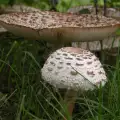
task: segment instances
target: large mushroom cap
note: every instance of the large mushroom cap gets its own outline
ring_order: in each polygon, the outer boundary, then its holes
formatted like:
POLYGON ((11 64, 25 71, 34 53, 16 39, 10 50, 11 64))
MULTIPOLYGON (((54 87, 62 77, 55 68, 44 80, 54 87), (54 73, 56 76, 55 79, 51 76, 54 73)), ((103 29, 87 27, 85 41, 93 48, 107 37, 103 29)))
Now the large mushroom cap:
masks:
POLYGON ((105 73, 105 72, 100 62, 96 56, 92 53, 86 50, 81 49, 79 48, 69 47, 65 47, 60 49, 59 49, 50 55, 46 62, 45 63, 41 71, 42 73, 42 78, 49 83, 57 88, 64 88, 78 90, 78 89, 85 90, 91 90, 95 88, 95 86, 100 86, 100 82, 103 87, 107 80, 105 73))
POLYGON ((79 15, 71 14, 65 13, 67 14, 54 12, 44 11, 39 11, 41 12, 37 12, 15 13, 5 14, 0 16, 0 24, 9 31, 15 34, 32 39, 40 39, 45 40, 51 42, 59 42, 86 41, 90 41, 101 40, 115 32, 120 26, 120 22, 117 21, 111 18, 107 18, 103 16, 87 15, 79 15))

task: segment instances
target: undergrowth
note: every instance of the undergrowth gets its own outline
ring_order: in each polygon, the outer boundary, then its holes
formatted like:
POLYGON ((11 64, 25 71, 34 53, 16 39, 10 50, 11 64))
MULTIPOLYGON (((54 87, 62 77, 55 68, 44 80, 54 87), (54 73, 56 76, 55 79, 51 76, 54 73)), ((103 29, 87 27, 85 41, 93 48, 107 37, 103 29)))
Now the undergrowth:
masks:
MULTIPOLYGON (((66 109, 66 105, 62 102, 63 98, 59 90, 57 90, 43 80, 42 80, 40 71, 43 65, 49 54, 50 48, 46 47, 46 43, 39 43, 35 41, 30 41, 21 39, 9 40, 11 39, 4 40, 3 37, 0 41, 0 120, 57 120, 64 120, 64 115, 67 115, 68 120, 72 120, 71 119, 66 109)), ((109 65, 105 63, 102 65, 105 67, 108 79, 107 84, 102 88, 97 90, 85 92, 81 94, 79 94, 77 98, 73 115, 73 120, 120 120, 120 65, 120 60, 119 49, 117 56, 113 61, 114 65, 109 65)))

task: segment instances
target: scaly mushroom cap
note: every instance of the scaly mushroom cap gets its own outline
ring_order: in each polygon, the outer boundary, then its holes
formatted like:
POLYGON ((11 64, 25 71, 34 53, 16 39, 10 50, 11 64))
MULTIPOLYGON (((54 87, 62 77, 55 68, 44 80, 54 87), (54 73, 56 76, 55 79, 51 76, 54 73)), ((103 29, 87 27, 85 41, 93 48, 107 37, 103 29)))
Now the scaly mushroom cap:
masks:
POLYGON ((0 24, 9 31, 15 34, 32 39, 38 39, 45 40, 50 42, 54 42, 58 43, 59 42, 86 41, 90 41, 101 40, 115 32, 120 26, 120 22, 117 21, 111 18, 107 18, 103 16, 87 15, 83 15, 67 14, 54 12, 44 11, 39 11, 41 12, 14 13, 1 15, 0 18, 0 24))
MULTIPOLYGON (((12 13, 17 12, 35 12, 36 11, 37 12, 41 10, 36 8, 35 8, 23 5, 19 4, 21 5, 6 6, 8 7, 1 6, 0 9, 0 14, 12 13)), ((8 32, 7 31, 7 30, 0 26, 0 33, 8 32)))
POLYGON ((78 90, 78 89, 85 90, 91 90, 95 88, 95 86, 99 87, 101 82, 101 84, 103 87, 107 80, 105 73, 105 72, 100 62, 96 56, 92 53, 86 50, 81 49, 79 48, 69 47, 65 47, 60 49, 59 49, 50 55, 46 62, 45 63, 41 71, 42 73, 42 78, 49 83, 57 88, 64 88, 78 90))

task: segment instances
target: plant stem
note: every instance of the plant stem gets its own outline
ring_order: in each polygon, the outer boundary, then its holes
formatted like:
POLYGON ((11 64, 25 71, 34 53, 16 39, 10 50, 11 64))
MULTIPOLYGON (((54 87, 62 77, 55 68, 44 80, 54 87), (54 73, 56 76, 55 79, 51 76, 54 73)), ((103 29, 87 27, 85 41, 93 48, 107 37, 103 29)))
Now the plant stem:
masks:
POLYGON ((107 10, 106 2, 108 1, 104 0, 104 16, 106 16, 106 8, 107 10))
MULTIPOLYGON (((76 98, 77 94, 77 92, 73 90, 67 90, 66 94, 65 95, 64 100, 67 106, 67 107, 68 114, 71 118, 72 116, 73 111, 76 98)), ((63 119, 66 120, 68 119, 63 119)))
POLYGON ((94 0, 94 4, 96 12, 96 16, 98 13, 98 3, 97 5, 98 1, 99 0, 94 0))

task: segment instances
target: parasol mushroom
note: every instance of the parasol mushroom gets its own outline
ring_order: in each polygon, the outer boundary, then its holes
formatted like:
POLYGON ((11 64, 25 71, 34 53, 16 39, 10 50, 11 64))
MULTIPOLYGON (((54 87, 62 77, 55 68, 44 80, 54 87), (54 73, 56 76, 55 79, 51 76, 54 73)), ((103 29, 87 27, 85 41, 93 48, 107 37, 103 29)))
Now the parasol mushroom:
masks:
POLYGON ((39 12, 34 12, 16 13, 4 14, 0 16, 0 25, 1 25, 9 31, 13 33, 13 34, 20 35, 24 37, 26 37, 30 39, 41 40, 45 40, 52 43, 63 43, 79 41, 92 41, 101 40, 113 34, 120 26, 120 22, 114 19, 98 15, 97 19, 96 16, 97 15, 78 15, 66 13, 62 13, 45 11, 41 11, 39 12))
POLYGON ((92 90, 101 86, 104 86, 107 81, 107 80, 104 69, 103 68, 100 62, 96 56, 92 53, 86 50, 78 48, 70 47, 66 47, 59 49, 52 53, 47 60, 41 70, 42 78, 47 82, 55 87, 55 88, 60 89, 67 89, 67 91, 65 97, 65 101, 67 104, 69 114, 72 116, 73 109, 74 107, 74 103, 77 96, 77 91, 83 91, 92 90))

